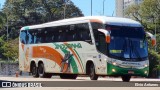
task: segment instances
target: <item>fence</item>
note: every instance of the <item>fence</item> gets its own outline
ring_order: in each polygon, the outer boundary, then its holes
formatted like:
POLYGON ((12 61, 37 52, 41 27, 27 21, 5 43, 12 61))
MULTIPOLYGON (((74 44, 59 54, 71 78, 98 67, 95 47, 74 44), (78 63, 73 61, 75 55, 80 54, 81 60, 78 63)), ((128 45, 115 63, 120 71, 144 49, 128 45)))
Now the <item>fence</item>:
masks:
POLYGON ((19 71, 19 66, 18 62, 0 62, 0 75, 15 75, 16 71, 19 71))

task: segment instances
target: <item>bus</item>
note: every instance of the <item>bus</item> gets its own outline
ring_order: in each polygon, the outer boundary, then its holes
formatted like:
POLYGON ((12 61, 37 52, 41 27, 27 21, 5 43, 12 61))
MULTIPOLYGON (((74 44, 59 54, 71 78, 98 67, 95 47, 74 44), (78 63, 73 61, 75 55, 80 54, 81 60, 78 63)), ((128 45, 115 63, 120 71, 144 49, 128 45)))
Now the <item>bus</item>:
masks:
POLYGON ((88 16, 86 17, 80 17, 60 20, 36 25, 26 26, 22 27, 20 31, 19 42, 19 67, 20 71, 28 72, 32 73, 32 77, 50 78, 54 75, 59 75, 63 79, 76 79, 78 75, 88 75, 91 80, 97 80, 99 76, 120 76, 124 82, 129 82, 132 76, 139 76, 146 77, 149 72, 148 47, 147 38, 151 39, 151 42, 153 46, 156 44, 155 36, 148 32, 145 32, 143 26, 138 22, 130 19, 124 18, 113 17, 99 16, 88 16))

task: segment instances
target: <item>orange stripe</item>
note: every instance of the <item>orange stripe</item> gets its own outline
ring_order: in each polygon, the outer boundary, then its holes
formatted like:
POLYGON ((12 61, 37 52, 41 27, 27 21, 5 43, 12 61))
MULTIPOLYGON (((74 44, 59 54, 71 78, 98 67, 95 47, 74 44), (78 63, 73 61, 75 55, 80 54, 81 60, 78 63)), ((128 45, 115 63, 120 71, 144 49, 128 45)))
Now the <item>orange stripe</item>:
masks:
POLYGON ((97 19, 90 19, 90 23, 91 22, 103 23, 101 20, 97 19))
POLYGON ((21 45, 24 52, 24 44, 21 43, 21 45))
MULTIPOLYGON (((61 64, 63 57, 59 52, 54 49, 50 47, 44 46, 33 46, 32 51, 32 58, 45 58, 51 60, 55 62, 61 67, 61 64)), ((25 66, 24 64, 24 66, 25 70, 29 69, 28 65, 27 67, 24 61, 25 66)), ((24 52, 24 50, 24 44, 21 43, 21 45, 24 52)), ((67 69, 67 65, 65 65, 64 68, 65 71, 67 69)), ((25 53, 25 57, 27 60, 26 56, 26 52, 23 53, 25 53)))
MULTIPOLYGON (((83 73, 82 65, 80 64, 80 60, 79 60, 77 55, 76 54, 73 50, 72 48, 69 48, 72 53, 76 58, 78 61, 78 62, 80 65, 82 71, 83 73)), ((64 42, 65 45, 68 43, 64 42)))
POLYGON ((50 47, 44 46, 34 46, 32 50, 33 50, 32 53, 33 51, 32 56, 34 58, 45 58, 51 60, 55 62, 60 66, 61 66, 61 64, 63 57, 61 54, 54 49, 50 47))
POLYGON ((26 62, 28 62, 29 49, 28 47, 25 53, 24 50, 24 45, 25 44, 21 43, 22 49, 25 54, 24 69, 24 71, 29 71, 29 67, 30 69, 29 65, 26 64, 26 62))

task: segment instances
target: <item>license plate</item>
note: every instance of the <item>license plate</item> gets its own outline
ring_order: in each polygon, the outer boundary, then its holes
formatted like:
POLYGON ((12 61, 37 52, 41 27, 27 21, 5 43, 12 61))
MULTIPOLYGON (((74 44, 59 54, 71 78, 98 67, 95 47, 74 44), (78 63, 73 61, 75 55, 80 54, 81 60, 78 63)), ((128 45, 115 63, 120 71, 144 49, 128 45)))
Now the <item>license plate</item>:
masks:
POLYGON ((134 74, 134 71, 128 71, 128 74, 134 74))

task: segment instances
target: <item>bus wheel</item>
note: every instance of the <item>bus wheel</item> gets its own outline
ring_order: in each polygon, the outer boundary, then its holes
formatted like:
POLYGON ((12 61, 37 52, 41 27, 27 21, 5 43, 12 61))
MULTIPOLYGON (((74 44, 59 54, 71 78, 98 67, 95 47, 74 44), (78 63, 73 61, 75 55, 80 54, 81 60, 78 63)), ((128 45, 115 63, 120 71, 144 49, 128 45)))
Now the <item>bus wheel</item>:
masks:
POLYGON ((32 76, 36 78, 39 77, 38 70, 38 68, 37 68, 35 63, 31 65, 31 70, 32 76))
POLYGON ((63 79, 76 79, 78 75, 76 74, 60 74, 60 78, 63 79))
POLYGON ((52 77, 52 73, 45 73, 44 66, 43 62, 42 64, 41 62, 38 67, 38 72, 40 77, 43 78, 51 78, 52 77))
POLYGON ((121 77, 124 83, 125 82, 129 82, 131 78, 131 76, 121 76, 121 77))
POLYGON ((97 76, 95 72, 95 68, 94 64, 91 64, 90 67, 89 75, 91 80, 97 80, 98 78, 98 74, 97 76))

